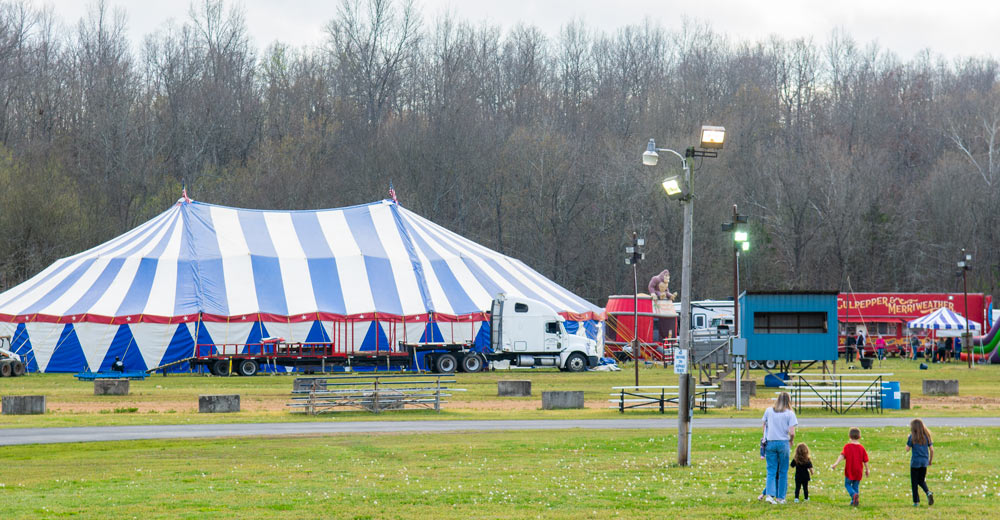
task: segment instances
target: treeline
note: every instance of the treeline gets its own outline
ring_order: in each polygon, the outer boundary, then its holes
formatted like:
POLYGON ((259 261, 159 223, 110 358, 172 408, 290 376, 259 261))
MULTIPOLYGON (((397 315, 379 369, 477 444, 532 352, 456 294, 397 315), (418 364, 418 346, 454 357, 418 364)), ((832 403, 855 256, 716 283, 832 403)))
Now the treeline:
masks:
POLYGON ((655 169, 640 165, 647 139, 680 151, 696 142, 701 124, 725 125, 728 139, 720 157, 697 163, 694 294, 699 299, 731 295, 731 247, 718 225, 728 219, 734 204, 751 217, 752 250, 741 259, 743 286, 888 291, 953 291, 961 288, 955 265, 962 246, 975 255, 969 290, 1000 294, 1000 96, 997 60, 988 56, 946 61, 927 52, 907 62, 874 44, 860 44, 841 32, 814 40, 734 41, 692 21, 675 32, 649 23, 603 32, 569 21, 556 37, 545 35, 529 21, 510 29, 446 17, 428 18, 414 5, 386 0, 345 0, 336 18, 325 22, 326 40, 312 49, 272 43, 263 48, 251 39, 241 11, 214 0, 193 4, 187 21, 163 27, 139 43, 126 38, 127 16, 98 4, 68 31, 53 13, 24 2, 0 1, 0 286, 6 290, 56 260, 111 238, 164 210, 179 197, 182 181, 197 201, 256 208, 326 208, 385 199, 391 180, 402 205, 481 243, 523 261, 600 305, 608 294, 631 292, 631 279, 622 252, 634 229, 648 240, 640 284, 665 267, 674 272, 673 290, 679 290, 682 207, 664 197, 658 182, 681 163, 665 154, 655 169))

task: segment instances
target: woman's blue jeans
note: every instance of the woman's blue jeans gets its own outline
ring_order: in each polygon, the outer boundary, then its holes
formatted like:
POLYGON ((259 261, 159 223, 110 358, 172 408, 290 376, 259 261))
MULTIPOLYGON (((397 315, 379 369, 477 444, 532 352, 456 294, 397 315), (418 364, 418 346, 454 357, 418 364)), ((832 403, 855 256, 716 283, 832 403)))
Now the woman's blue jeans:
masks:
POLYGON ((773 440, 769 440, 766 445, 765 454, 767 473, 767 477, 765 485, 765 494, 780 499, 785 500, 787 493, 787 480, 789 469, 789 460, 790 450, 788 441, 773 440))

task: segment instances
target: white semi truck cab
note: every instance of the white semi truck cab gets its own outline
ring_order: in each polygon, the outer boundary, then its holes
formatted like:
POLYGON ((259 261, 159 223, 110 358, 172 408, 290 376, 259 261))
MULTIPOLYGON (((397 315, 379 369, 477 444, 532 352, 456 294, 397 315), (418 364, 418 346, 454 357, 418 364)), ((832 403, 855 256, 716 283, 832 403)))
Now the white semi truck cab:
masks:
POLYGON ((490 317, 490 348, 485 352, 474 352, 472 342, 460 343, 411 343, 402 345, 415 352, 425 352, 424 361, 427 367, 436 372, 453 372, 457 369, 468 372, 484 370, 490 362, 506 361, 513 367, 556 367, 565 371, 580 372, 597 365, 599 358, 598 342, 585 337, 567 333, 564 325, 565 319, 543 302, 519 297, 509 297, 499 294, 492 303, 490 317))

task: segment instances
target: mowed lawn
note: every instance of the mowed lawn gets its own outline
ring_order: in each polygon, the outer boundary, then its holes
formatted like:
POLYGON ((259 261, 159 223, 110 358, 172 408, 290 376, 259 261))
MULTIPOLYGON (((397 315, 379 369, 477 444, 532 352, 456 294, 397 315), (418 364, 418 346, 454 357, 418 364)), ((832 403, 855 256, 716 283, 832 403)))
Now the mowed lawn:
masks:
MULTIPOLYGON (((612 387, 635 384, 633 366, 625 366, 622 372, 563 373, 553 369, 499 371, 473 374, 456 374, 457 383, 451 384, 466 391, 454 392, 440 414, 431 411, 411 410, 374 415, 360 411, 343 411, 316 418, 292 413, 286 408, 295 375, 262 375, 250 378, 191 375, 150 376, 145 381, 131 381, 131 394, 127 396, 94 396, 92 383, 78 381, 69 374, 32 374, 18 378, 0 378, 0 395, 46 395, 49 413, 43 416, 0 416, 0 429, 13 427, 196 423, 213 422, 250 422, 334 420, 468 419, 595 418, 622 418, 608 403, 612 387), (541 411, 541 393, 549 390, 583 390, 587 404, 586 410, 541 411), (243 412, 235 414, 197 414, 197 403, 199 394, 240 394, 243 412), (497 397, 497 381, 504 379, 526 379, 532 382, 533 396, 523 398, 497 397)), ((979 366, 970 370, 963 364, 931 365, 931 370, 918 370, 918 362, 891 359, 871 372, 839 368, 845 373, 892 373, 888 380, 900 381, 903 390, 911 392, 913 411, 885 411, 889 415, 966 416, 995 415, 1000 403, 1000 366, 979 366), (926 379, 959 379, 961 389, 958 398, 926 398, 921 395, 921 380, 926 379)), ((775 390, 762 387, 764 371, 755 370, 750 373, 759 384, 757 398, 750 408, 739 413, 732 409, 712 410, 707 415, 759 417, 775 390)), ((641 366, 640 385, 676 385, 678 380, 671 367, 641 366)), ((624 414, 626 418, 660 416, 656 411, 634 410, 624 414)), ((805 415, 829 415, 817 410, 806 410, 805 415)), ((859 410, 858 415, 870 415, 859 410)))
POLYGON ((1000 485, 1000 429, 934 429, 936 456, 927 478, 938 503, 913 509, 909 495, 908 456, 903 451, 906 429, 864 429, 862 438, 871 456, 872 475, 862 483, 861 508, 852 511, 842 487, 842 469, 828 470, 846 438, 845 429, 805 429, 798 437, 812 446, 818 473, 811 486, 811 502, 776 506, 756 501, 764 480, 764 467, 756 448, 760 433, 755 430, 696 430, 692 468, 675 467, 676 437, 667 431, 549 431, 448 434, 400 434, 306 437, 122 442, 0 447, 0 496, 5 518, 230 518, 461 519, 532 518, 555 519, 660 518, 981 518, 994 517, 1000 485))

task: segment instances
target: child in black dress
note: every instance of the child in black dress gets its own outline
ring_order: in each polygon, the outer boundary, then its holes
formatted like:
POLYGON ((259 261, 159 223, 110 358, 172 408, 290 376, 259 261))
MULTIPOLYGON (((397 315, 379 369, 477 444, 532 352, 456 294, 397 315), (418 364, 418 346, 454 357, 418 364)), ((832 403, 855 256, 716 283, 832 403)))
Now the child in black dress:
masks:
POLYGON ((791 461, 790 467, 795 469, 795 502, 799 502, 800 490, 804 492, 804 500, 808 502, 809 498, 808 483, 813 473, 813 465, 808 447, 803 443, 799 443, 796 448, 794 456, 791 461))

